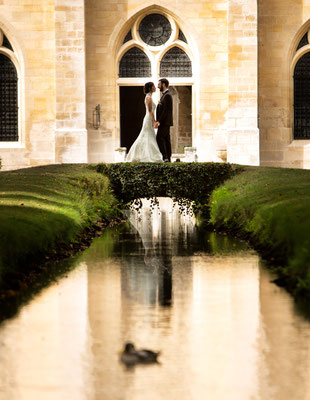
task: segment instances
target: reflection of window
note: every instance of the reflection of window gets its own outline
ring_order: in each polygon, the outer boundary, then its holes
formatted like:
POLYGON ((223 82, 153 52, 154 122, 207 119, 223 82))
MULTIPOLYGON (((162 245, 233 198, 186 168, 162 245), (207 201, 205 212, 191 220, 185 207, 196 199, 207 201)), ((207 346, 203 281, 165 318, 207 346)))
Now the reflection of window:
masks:
POLYGON ((181 49, 177 47, 174 47, 167 51, 162 60, 160 64, 160 76, 173 77, 188 77, 192 76, 192 67, 191 62, 187 54, 181 49))
POLYGON ((120 62, 119 69, 119 77, 151 77, 151 65, 149 59, 143 51, 136 47, 134 47, 127 51, 123 56, 120 62))
POLYGON ((18 113, 17 78, 17 71, 12 61, 4 54, 0 53, 0 141, 18 141, 18 113))
POLYGON ((294 139, 310 139, 310 51, 301 57, 298 61, 295 67, 294 74, 294 139))

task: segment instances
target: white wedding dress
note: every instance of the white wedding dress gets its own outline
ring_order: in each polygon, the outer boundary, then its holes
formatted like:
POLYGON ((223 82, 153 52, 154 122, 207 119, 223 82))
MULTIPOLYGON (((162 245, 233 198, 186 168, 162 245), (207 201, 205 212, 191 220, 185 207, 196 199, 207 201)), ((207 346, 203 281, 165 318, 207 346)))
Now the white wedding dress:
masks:
MULTIPOLYGON (((152 120, 147 106, 146 99, 148 97, 153 97, 149 94, 147 94, 144 101, 146 109, 146 113, 143 122, 142 128, 139 135, 131 147, 126 157, 126 162, 159 162, 163 161, 162 154, 161 154, 157 143, 154 129, 152 120)), ((155 115, 156 106, 152 99, 152 110, 155 115)))

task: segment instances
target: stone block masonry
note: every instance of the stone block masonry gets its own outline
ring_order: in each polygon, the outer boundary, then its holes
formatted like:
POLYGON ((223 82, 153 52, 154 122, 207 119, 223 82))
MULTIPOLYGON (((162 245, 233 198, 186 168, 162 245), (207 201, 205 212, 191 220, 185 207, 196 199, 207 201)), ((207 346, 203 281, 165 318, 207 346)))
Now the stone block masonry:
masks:
POLYGON ((55 145, 55 161, 60 163, 83 162, 87 162, 88 158, 87 153, 86 107, 85 56, 85 33, 84 0, 56 0, 55 5, 56 69, 56 122, 55 145))

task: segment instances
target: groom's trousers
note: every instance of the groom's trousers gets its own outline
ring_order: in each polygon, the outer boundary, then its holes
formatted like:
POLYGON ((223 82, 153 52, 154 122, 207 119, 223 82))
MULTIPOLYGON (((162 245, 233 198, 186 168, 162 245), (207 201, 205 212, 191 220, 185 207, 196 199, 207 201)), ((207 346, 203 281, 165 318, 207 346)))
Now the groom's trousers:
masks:
POLYGON ((163 160, 167 160, 171 161, 171 149, 170 130, 170 126, 160 125, 158 128, 157 134, 156 138, 159 149, 163 156, 163 160))

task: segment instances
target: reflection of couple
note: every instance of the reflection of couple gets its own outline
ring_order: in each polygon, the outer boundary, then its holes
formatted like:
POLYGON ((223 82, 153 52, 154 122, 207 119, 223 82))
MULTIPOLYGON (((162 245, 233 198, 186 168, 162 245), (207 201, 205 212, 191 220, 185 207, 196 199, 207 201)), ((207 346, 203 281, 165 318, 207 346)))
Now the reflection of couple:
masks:
POLYGON ((171 161, 171 151, 170 128, 173 124, 172 111, 172 96, 168 89, 169 83, 167 79, 163 78, 158 81, 158 87, 162 94, 162 96, 157 108, 152 99, 152 93, 156 91, 154 83, 150 82, 146 83, 144 87, 146 112, 140 134, 132 146, 126 158, 127 162, 133 161, 148 162, 158 162, 162 161, 169 162, 171 161), (154 129, 158 129, 156 137, 154 129), (155 118, 155 108, 156 110, 156 119, 155 118))

